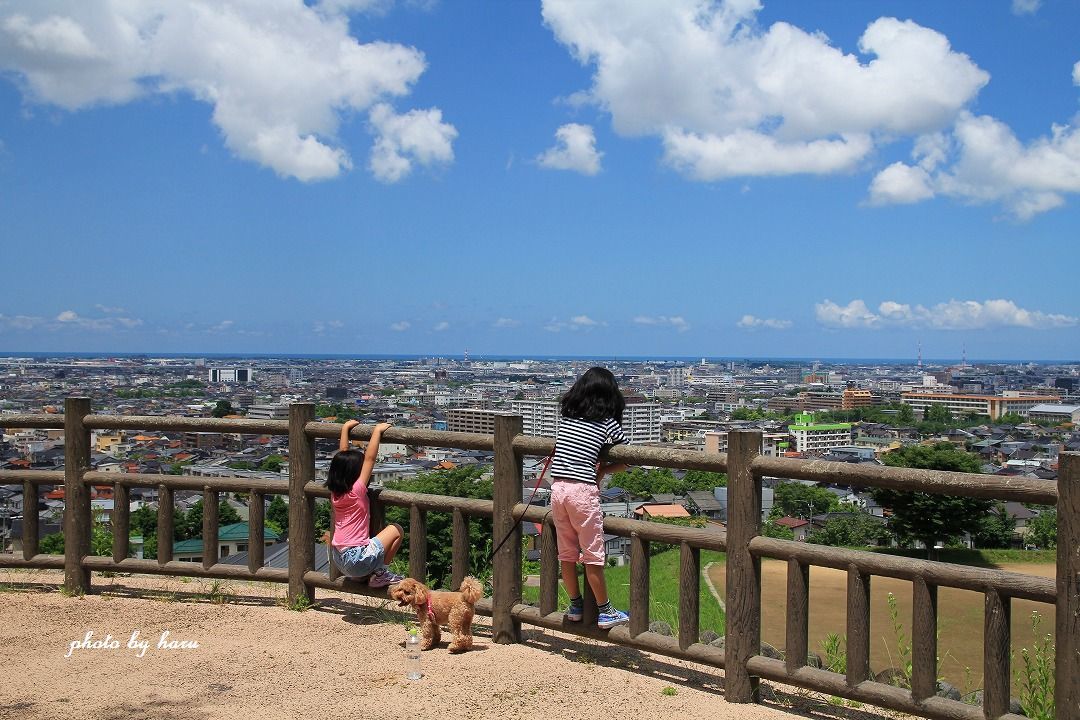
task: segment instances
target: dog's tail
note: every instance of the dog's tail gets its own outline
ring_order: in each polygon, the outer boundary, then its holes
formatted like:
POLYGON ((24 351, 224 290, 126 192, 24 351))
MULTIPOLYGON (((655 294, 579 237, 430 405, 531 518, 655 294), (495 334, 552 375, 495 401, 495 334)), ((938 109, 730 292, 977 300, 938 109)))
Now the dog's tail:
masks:
POLYGON ((476 603, 483 595, 483 587, 478 580, 471 576, 466 576, 462 582, 459 590, 466 602, 471 605, 476 603))

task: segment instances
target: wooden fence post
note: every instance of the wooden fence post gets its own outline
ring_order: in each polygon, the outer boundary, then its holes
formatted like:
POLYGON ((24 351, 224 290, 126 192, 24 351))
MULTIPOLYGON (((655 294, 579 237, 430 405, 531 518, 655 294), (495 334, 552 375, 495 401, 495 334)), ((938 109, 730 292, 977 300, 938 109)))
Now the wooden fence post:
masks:
POLYGON ((295 403, 290 406, 289 425, 289 532, 288 568, 289 576, 289 603, 294 604, 302 599, 309 603, 315 600, 314 586, 304 582, 304 574, 313 568, 313 536, 312 503, 305 491, 305 486, 315 478, 315 441, 306 434, 305 425, 314 419, 314 403, 295 403))
POLYGON ((157 558, 159 566, 165 565, 172 560, 175 530, 174 514, 175 509, 172 489, 163 484, 158 486, 157 546, 157 558))
POLYGON ((39 517, 38 513, 39 487, 28 480, 23 482, 23 523, 22 532, 23 554, 24 560, 31 560, 39 551, 39 517))
POLYGON ((65 506, 63 520, 65 544, 64 566, 65 572, 65 590, 70 594, 84 594, 91 589, 90 572, 82 566, 83 558, 90 554, 92 522, 89 488, 83 485, 83 474, 90 468, 90 435, 84 424, 84 417, 90 413, 91 403, 88 397, 70 397, 65 399, 64 432, 65 480, 65 506))
POLYGON ((252 491, 249 496, 248 509, 249 538, 248 543, 248 568, 251 573, 256 573, 264 564, 265 507, 264 492, 252 491))
POLYGON ((1080 453, 1068 452, 1060 454, 1058 483, 1057 582, 1056 625, 1055 632, 1056 653, 1055 698, 1057 720, 1080 717, 1080 453))
POLYGON ((202 544, 203 550, 202 566, 204 570, 209 570, 218 562, 220 550, 219 541, 219 520, 218 493, 206 485, 203 492, 202 544))
POLYGON ((761 483, 754 475, 751 464, 760 453, 762 435, 761 431, 734 431, 729 433, 728 464, 728 507, 726 585, 725 696, 727 702, 743 703, 758 702, 760 698, 758 678, 750 676, 747 669, 747 661, 760 652, 761 623, 760 614, 761 600, 760 561, 750 553, 749 545, 752 539, 760 534, 762 507, 761 483))
POLYGON ((495 458, 493 498, 493 541, 496 546, 506 538, 493 558, 493 641, 499 644, 519 643, 521 638, 520 622, 514 620, 511 612, 513 605, 521 601, 522 567, 521 555, 522 551, 520 522, 515 522, 513 511, 515 505, 523 501, 522 491, 523 473, 522 459, 515 452, 512 445, 514 437, 522 432, 523 424, 521 416, 496 416, 494 440, 495 458))

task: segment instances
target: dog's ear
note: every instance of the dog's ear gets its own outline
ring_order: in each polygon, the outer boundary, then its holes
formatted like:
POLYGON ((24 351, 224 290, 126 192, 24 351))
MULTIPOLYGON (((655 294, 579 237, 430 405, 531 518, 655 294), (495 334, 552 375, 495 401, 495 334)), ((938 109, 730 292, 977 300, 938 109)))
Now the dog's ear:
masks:
POLYGON ((418 581, 414 581, 413 592, 413 602, 416 606, 427 604, 429 593, 430 592, 427 587, 418 581))

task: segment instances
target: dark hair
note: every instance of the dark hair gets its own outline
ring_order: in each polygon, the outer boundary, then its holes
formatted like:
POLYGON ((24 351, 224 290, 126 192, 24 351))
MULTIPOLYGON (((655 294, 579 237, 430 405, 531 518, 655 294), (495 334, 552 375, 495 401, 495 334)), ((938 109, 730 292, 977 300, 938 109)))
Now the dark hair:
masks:
POLYGON ((328 473, 326 485, 333 496, 339 496, 348 493, 352 488, 355 482, 359 477, 363 464, 364 454, 357 450, 351 449, 337 452, 332 458, 328 473))
POLYGON ((561 414, 565 417, 572 417, 592 421, 597 421, 612 417, 621 424, 625 401, 613 374, 604 367, 592 367, 579 378, 561 400, 561 414))

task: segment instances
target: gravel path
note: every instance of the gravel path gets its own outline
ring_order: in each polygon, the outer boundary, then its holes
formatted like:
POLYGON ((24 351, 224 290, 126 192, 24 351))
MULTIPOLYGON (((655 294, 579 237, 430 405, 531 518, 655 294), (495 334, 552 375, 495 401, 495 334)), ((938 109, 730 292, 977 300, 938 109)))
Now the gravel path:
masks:
POLYGON ((762 706, 728 705, 722 698, 722 676, 708 668, 526 626, 524 645, 493 645, 486 618, 479 618, 475 626, 476 650, 452 657, 443 648, 423 653, 423 680, 405 681, 403 662, 404 617, 394 607, 366 598, 321 591, 317 608, 298 614, 281 607, 284 586, 265 583, 229 583, 215 588, 212 581, 151 577, 94 578, 95 594, 69 598, 57 591, 63 574, 53 571, 0 571, 0 717, 186 720, 249 718, 380 718, 395 715, 395 708, 432 717, 447 713, 471 719, 644 718, 789 720, 794 717, 828 717, 861 720, 883 717, 858 710, 837 708, 805 695, 781 695, 781 701, 762 706), (88 630, 95 641, 110 635, 120 647, 72 650, 72 642, 85 639, 88 630), (161 635, 168 631, 167 641, 194 642, 198 647, 158 648, 161 635), (134 631, 150 642, 145 652, 127 646, 134 631))

